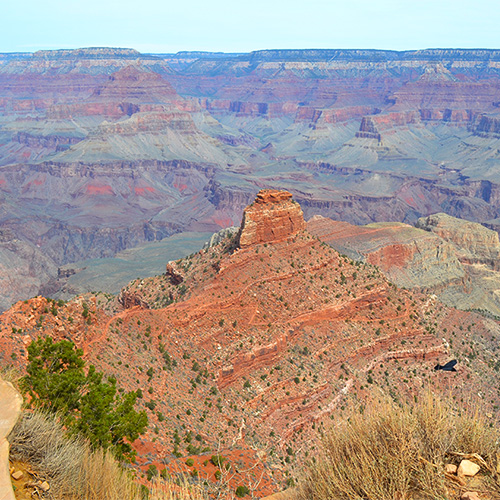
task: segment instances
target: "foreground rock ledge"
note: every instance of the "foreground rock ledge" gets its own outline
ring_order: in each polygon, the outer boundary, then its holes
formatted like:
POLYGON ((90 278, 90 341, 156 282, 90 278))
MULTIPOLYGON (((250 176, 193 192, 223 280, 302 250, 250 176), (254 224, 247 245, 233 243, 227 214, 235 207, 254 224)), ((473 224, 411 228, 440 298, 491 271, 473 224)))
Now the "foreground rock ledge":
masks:
POLYGON ((305 229, 305 223, 302 210, 299 204, 292 200, 292 194, 286 191, 274 190, 267 189, 259 192, 254 203, 247 207, 244 211, 241 229, 239 236, 239 247, 244 248, 252 245, 283 240, 298 233, 300 231, 305 229))
POLYGON ((15 500, 9 472, 9 444, 6 438, 14 426, 19 416, 22 403, 22 398, 12 385, 0 378, 0 500, 15 500))

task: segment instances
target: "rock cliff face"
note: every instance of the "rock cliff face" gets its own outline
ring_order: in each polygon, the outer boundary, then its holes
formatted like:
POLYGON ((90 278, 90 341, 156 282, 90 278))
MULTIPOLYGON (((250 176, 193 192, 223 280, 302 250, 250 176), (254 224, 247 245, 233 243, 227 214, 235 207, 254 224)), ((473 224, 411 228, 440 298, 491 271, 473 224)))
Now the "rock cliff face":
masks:
POLYGON ((271 190, 261 190, 257 195, 255 202, 244 210, 242 224, 238 240, 240 248, 244 248, 251 245, 266 243, 283 240, 296 234, 305 228, 305 223, 300 205, 293 201, 291 193, 285 191, 271 190))
POLYGON ((353 258, 360 259, 378 266, 391 281, 402 287, 424 289, 435 294, 446 304, 463 309, 479 309, 500 317, 500 245, 497 233, 479 224, 454 218, 444 214, 437 214, 419 219, 416 227, 395 223, 380 223, 358 226, 321 217, 313 217, 307 224, 308 230, 341 252, 353 258))
POLYGON ((17 421, 21 412, 22 398, 15 388, 9 383, 0 378, 0 498, 3 500, 15 500, 15 495, 13 490, 10 476, 9 449, 9 444, 7 437, 17 421))
POLYGON ((57 273, 57 267, 53 259, 45 254, 35 245, 16 237, 14 231, 0 228, 0 311, 6 310, 13 303, 19 300, 37 295, 41 287, 57 273))
POLYGON ((124 68, 111 75, 106 83, 95 90, 92 97, 98 98, 107 101, 124 101, 138 103, 165 102, 179 97, 171 85, 163 78, 159 74, 145 70, 141 67, 132 65, 124 68))
POLYGON ((307 225, 309 231, 341 252, 346 254, 352 258, 361 259, 380 267, 387 277, 399 286, 411 288, 417 287, 430 288, 443 285, 464 278, 465 272, 457 257, 455 249, 452 245, 438 236, 402 223, 376 223, 363 226, 356 226, 343 222, 335 221, 319 216, 310 219, 307 225))
POLYGON ((462 220, 455 218, 443 213, 440 213, 421 218, 417 222, 416 227, 426 230, 438 235, 444 240, 453 244, 459 253, 460 258, 463 262, 474 263, 480 262, 487 264, 491 267, 496 270, 500 269, 500 243, 498 233, 483 226, 477 223, 462 220))
POLYGON ((70 50, 44 50, 38 51, 28 57, 21 55, 15 58, 10 58, 5 64, 0 67, 0 73, 9 74, 17 74, 24 73, 44 75, 48 74, 65 75, 72 74, 109 75, 131 64, 139 62, 158 71, 167 73, 171 71, 167 64, 159 58, 151 55, 143 54, 134 49, 102 47, 104 48, 85 48, 70 50))
POLYGON ((471 127, 475 134, 484 137, 489 137, 500 138, 500 115, 496 114, 488 115, 490 114, 482 114, 477 117, 476 123, 471 127))
POLYGON ((180 112, 194 107, 186 105, 170 84, 159 74, 151 71, 145 67, 138 64, 127 66, 110 75, 102 85, 98 85, 88 97, 82 101, 64 103, 56 103, 47 110, 48 117, 54 119, 64 119, 70 116, 103 116, 116 119, 125 116, 130 116, 140 111, 147 112, 151 111, 159 113, 168 110, 180 112))
POLYGON ((393 112, 364 117, 361 122, 359 131, 356 133, 356 137, 363 138, 372 138, 380 141, 382 137, 380 132, 403 127, 408 127, 408 125, 421 125, 421 118, 419 112, 393 112))

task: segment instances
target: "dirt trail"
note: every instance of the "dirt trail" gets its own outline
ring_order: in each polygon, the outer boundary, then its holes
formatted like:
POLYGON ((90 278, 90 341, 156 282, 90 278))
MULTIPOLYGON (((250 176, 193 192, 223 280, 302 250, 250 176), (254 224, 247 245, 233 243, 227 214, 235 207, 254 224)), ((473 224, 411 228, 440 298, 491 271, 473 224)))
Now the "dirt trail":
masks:
POLYGON ((119 319, 127 319, 130 317, 143 310, 140 306, 136 306, 125 310, 111 317, 106 323, 102 330, 101 334, 93 338, 83 346, 84 351, 86 355, 88 355, 90 346, 97 343, 105 340, 108 336, 110 325, 114 322, 119 319))

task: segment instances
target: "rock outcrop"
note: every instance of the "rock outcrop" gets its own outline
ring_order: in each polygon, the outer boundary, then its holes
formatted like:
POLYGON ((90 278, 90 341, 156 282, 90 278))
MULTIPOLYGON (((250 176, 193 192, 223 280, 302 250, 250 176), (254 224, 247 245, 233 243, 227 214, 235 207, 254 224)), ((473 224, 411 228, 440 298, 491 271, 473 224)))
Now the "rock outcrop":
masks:
POLYGON ((481 136, 486 138, 491 137, 497 138, 500 137, 500 116, 497 114, 492 115, 490 114, 482 114, 477 117, 475 124, 471 127, 475 135, 481 136))
POLYGON ((429 288, 446 284, 464 278, 465 273, 456 255, 454 247, 449 243, 438 236, 402 223, 376 223, 363 226, 357 226, 344 222, 336 221, 316 215, 308 223, 308 230, 339 251, 355 259, 365 260, 370 263, 379 266, 389 279, 399 286, 411 288, 418 287, 429 288))
POLYGON ((440 213, 420 218, 415 226, 438 235, 444 240, 453 244, 459 252, 460 260, 467 263, 475 263, 479 262, 484 263, 495 269, 500 269, 500 263, 498 261, 500 253, 500 243, 498 233, 479 224, 455 218, 443 213, 440 213))
POLYGON ((356 226, 318 216, 311 218, 307 225, 308 230, 340 252, 352 258, 362 260, 378 266, 390 280, 401 287, 425 289, 435 294, 447 305, 466 310, 473 309, 486 311, 497 316, 500 315, 500 245, 497 233, 479 224, 459 219, 443 214, 436 214, 426 217, 420 218, 416 227, 400 223, 376 223, 363 226, 356 226))
POLYGON ((239 246, 242 248, 261 243, 266 243, 283 240, 296 234, 305 228, 305 223, 302 210, 299 204, 293 201, 291 193, 286 191, 272 190, 261 190, 258 194, 254 203, 247 207, 244 211, 241 229, 239 236, 239 246))
POLYGON ((14 426, 19 416, 22 402, 22 398, 12 385, 0 378, 0 500, 15 500, 10 477, 9 466, 9 444, 7 440, 8 435, 14 426))
MULTIPOLYGON (((126 309, 132 308, 138 306, 144 309, 149 308, 149 304, 141 295, 136 293, 130 292, 125 288, 119 294, 117 298, 118 302, 126 309)), ((139 283, 138 287, 141 288, 141 284, 139 283)))
POLYGON ((166 275, 169 280, 172 284, 177 285, 183 282, 184 281, 184 277, 182 271, 178 269, 177 264, 173 261, 167 263, 166 268, 166 275))
MULTIPOLYGON (((207 249, 217 245, 227 238, 233 238, 237 235, 239 231, 239 227, 235 226, 233 226, 222 229, 216 233, 213 234, 209 240, 205 244, 202 248, 207 249)), ((167 272, 168 270, 168 264, 167 266, 167 272)))

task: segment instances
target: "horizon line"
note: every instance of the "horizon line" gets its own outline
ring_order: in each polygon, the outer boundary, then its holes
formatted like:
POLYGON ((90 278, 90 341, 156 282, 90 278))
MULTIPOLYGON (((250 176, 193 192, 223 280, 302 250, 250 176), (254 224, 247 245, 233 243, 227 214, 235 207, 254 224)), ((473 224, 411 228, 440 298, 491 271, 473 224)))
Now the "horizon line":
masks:
POLYGON ((68 51, 91 50, 127 50, 136 52, 139 54, 149 55, 162 54, 169 54, 174 55, 186 53, 214 54, 241 55, 262 52, 275 52, 284 51, 288 52, 297 51, 346 51, 348 52, 355 51, 386 52, 400 53, 433 51, 496 51, 500 51, 500 47, 496 48, 486 47, 475 47, 471 48, 457 47, 428 47, 424 48, 399 50, 395 49, 367 48, 340 48, 330 47, 316 48, 312 47, 298 48, 274 48, 256 49, 248 51, 203 50, 179 50, 175 52, 164 51, 154 52, 142 52, 132 47, 116 46, 84 46, 80 47, 63 47, 55 49, 39 49, 27 51, 0 51, 0 54, 6 55, 11 54, 35 54, 39 52, 57 52, 68 51))

